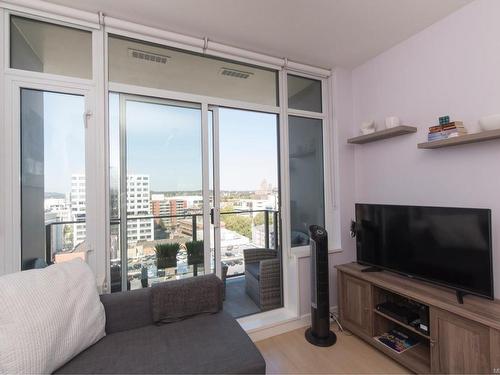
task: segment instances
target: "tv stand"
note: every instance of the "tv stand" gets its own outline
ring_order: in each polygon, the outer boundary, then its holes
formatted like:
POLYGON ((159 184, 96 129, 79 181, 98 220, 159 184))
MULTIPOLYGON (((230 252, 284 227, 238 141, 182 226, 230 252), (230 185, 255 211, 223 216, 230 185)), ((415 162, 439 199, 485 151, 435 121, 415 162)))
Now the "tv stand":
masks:
POLYGON ((472 295, 463 296, 465 293, 406 277, 390 272, 363 272, 367 267, 356 263, 351 263, 336 266, 338 277, 338 302, 339 320, 343 327, 404 366, 416 373, 496 373, 500 367, 500 300, 492 301, 472 295), (421 322, 409 322, 376 309, 377 305, 401 299, 416 303, 429 312, 420 314, 421 322), (399 331, 418 341, 417 345, 398 354, 375 338, 394 329, 399 331))
POLYGON ((463 297, 468 294, 466 292, 458 291, 457 289, 456 294, 457 301, 458 303, 463 305, 464 304, 463 297))
POLYGON ((373 266, 369 267, 368 267, 361 270, 361 272, 367 273, 370 272, 368 273, 375 272, 380 272, 384 271, 380 268, 373 266))

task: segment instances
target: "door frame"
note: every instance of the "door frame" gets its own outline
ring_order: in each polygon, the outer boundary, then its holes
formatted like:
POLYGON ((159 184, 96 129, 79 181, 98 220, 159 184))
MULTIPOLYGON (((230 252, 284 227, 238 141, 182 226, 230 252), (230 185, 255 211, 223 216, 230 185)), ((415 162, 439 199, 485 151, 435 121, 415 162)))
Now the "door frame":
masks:
POLYGON ((213 209, 212 223, 214 230, 214 269, 217 276, 221 277, 222 273, 221 256, 221 244, 220 221, 220 162, 219 115, 219 106, 215 105, 208 105, 208 112, 212 112, 212 162, 213 200, 213 204, 212 211, 213 209))
MULTIPOLYGON (((278 115, 278 121, 281 121, 281 111, 280 106, 274 106, 264 105, 214 97, 146 87, 114 82, 110 81, 108 87, 106 98, 111 93, 116 93, 120 95, 127 95, 131 97, 148 98, 154 101, 160 101, 165 100, 164 104, 173 103, 191 103, 201 105, 202 137, 202 150, 203 178, 202 182, 203 190, 209 193, 209 178, 210 168, 208 155, 209 151, 208 117, 211 111, 222 107, 226 108, 246 110, 257 112, 269 113, 278 115)), ((218 174, 218 166, 215 170, 215 165, 218 165, 218 126, 215 130, 215 123, 218 123, 214 117, 211 125, 213 126, 212 132, 217 132, 217 138, 212 133, 213 160, 214 167, 213 172, 218 174)), ((204 238, 210 238, 210 214, 204 220, 204 238)), ((209 194, 204 199, 204 211, 210 212, 210 207, 209 194)), ((205 256, 205 269, 209 270, 211 268, 210 257, 205 256)), ((221 275, 221 267, 216 258, 215 264, 215 268, 217 275, 221 275)), ((210 242, 204 241, 205 254, 210 253, 210 242)), ((279 165, 280 173, 280 180, 283 174, 281 161, 279 165)), ((218 183, 218 179, 213 177, 214 184, 218 183)), ((214 197, 214 201, 219 198, 221 197, 214 197)), ((109 128, 109 118, 107 118, 108 126, 109 128)), ((216 190, 214 185, 214 193, 216 190)))
MULTIPOLYGON (((119 209, 120 215, 120 244, 121 282, 122 290, 126 290, 128 277, 127 260, 127 251, 128 247, 127 238, 127 153, 126 102, 131 101, 178 107, 200 109, 201 119, 202 180, 203 214, 203 231, 204 245, 204 267, 205 273, 211 272, 211 234, 213 224, 214 252, 214 273, 221 278, 222 273, 221 256, 220 209, 220 174, 219 111, 220 107, 236 110, 244 110, 255 112, 275 114, 279 123, 279 113, 239 107, 235 108, 227 105, 208 104, 207 101, 200 103, 193 100, 180 100, 170 98, 168 93, 161 97, 148 96, 143 94, 125 93, 115 91, 110 88, 109 93, 119 94, 119 108, 120 180, 120 205, 119 209), (212 167, 212 189, 213 207, 211 207, 210 196, 210 171, 212 167), (210 135, 209 120, 210 114, 212 118, 212 126, 210 135), (212 159, 212 166, 210 166, 210 159, 212 159), (209 156, 212 151, 212 158, 209 156), (210 146, 210 136, 212 141, 210 146)), ((279 127, 277 122, 278 155, 277 153, 278 179, 280 174, 279 169, 279 127)), ((178 96, 186 97, 182 93, 178 96)), ((225 99, 223 104, 228 104, 225 99)), ((281 197, 279 202, 281 208, 281 197)))
MULTIPOLYGON (((208 162, 209 158, 208 135, 208 118, 206 112, 208 108, 206 105, 192 101, 184 101, 167 98, 162 98, 126 93, 116 92, 110 90, 109 93, 115 93, 119 95, 119 127, 120 191, 120 205, 119 209, 120 215, 120 253, 121 275, 121 284, 122 290, 127 290, 128 271, 127 262, 128 257, 127 216, 127 151, 126 104, 128 101, 184 108, 199 109, 200 113, 200 125, 202 168, 203 226, 203 238, 210 238, 210 213, 209 190, 209 166, 208 162)), ((204 241, 204 270, 210 270, 210 241, 204 241)))
MULTIPOLYGON (((253 113, 260 113, 276 115, 276 133, 277 151, 276 155, 278 200, 278 221, 281 221, 281 207, 282 203, 281 192, 281 163, 280 146, 281 144, 279 123, 280 119, 280 114, 263 110, 259 110, 244 108, 235 108, 223 105, 210 104, 207 111, 212 112, 212 125, 213 165, 213 188, 214 198, 212 211, 213 213, 214 238, 215 264, 216 275, 220 277, 222 273, 222 267, 221 263, 222 257, 221 253, 222 249, 220 225, 221 220, 220 197, 221 193, 220 186, 220 124, 219 120, 220 118, 219 109, 246 111, 253 113)), ((275 243, 282 248, 281 235, 280 223, 276 223, 280 230, 274 235, 278 236, 275 243)), ((283 257, 280 258, 281 264, 283 264, 283 257)))

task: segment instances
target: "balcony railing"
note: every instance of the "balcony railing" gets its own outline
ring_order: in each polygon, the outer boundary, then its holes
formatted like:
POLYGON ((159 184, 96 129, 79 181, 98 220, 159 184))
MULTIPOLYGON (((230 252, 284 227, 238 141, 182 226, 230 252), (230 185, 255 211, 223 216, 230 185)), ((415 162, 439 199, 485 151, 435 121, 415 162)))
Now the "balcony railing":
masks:
POLYGON ((45 247, 45 259, 48 264, 54 263, 54 258, 56 254, 66 254, 75 252, 80 244, 84 242, 84 241, 79 242, 79 238, 75 238, 75 233, 72 233, 72 237, 71 240, 67 240, 64 233, 66 225, 72 227, 76 224, 81 224, 85 225, 86 221, 84 220, 76 220, 72 221, 58 221, 47 223, 45 225, 46 246, 45 247), (61 233, 55 233, 55 228, 61 229, 61 233))
MULTIPOLYGON (((242 249, 262 247, 267 248, 279 248, 279 237, 278 226, 279 212, 272 210, 235 210, 228 212, 221 212, 221 261, 228 266, 228 277, 241 275, 244 271, 244 262, 242 249)), ((202 237, 203 229, 203 215, 199 213, 187 213, 176 215, 153 215, 131 216, 127 217, 127 227, 133 222, 151 220, 149 230, 147 225, 141 228, 141 223, 135 225, 133 234, 127 228, 127 260, 129 278, 144 278, 144 266, 156 265, 154 254, 141 253, 137 248, 146 245, 153 249, 156 244, 176 242, 183 244, 188 241, 195 241, 202 237)), ((48 262, 52 262, 56 254, 76 252, 76 247, 69 244, 62 246, 55 244, 54 239, 56 227, 68 225, 85 224, 84 220, 72 221, 46 223, 46 258, 48 262)), ((204 265, 188 265, 184 252, 178 259, 175 269, 175 276, 189 276, 196 275, 199 268, 204 265)), ((116 240, 111 256, 112 265, 120 266, 120 243, 119 239, 120 219, 113 219, 110 224, 116 231, 116 240)), ((214 259, 213 238, 210 242, 212 250, 211 263, 214 268, 214 259)), ((74 232, 72 240, 76 240, 74 232)))

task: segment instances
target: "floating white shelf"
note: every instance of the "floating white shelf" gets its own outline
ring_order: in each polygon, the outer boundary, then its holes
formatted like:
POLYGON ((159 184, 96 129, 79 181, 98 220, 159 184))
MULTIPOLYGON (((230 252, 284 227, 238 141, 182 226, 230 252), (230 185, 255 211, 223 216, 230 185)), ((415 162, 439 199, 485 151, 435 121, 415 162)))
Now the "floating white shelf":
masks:
POLYGON ((500 139, 500 129, 495 130, 485 131, 482 132, 464 135, 441 140, 419 143, 418 146, 419 149, 432 149, 459 145, 487 141, 496 139, 500 139))
POLYGON ((363 135, 348 139, 348 143, 353 144, 363 144, 394 137, 406 134, 415 133, 417 130, 417 128, 412 126, 401 125, 396 127, 382 130, 369 134, 363 135))

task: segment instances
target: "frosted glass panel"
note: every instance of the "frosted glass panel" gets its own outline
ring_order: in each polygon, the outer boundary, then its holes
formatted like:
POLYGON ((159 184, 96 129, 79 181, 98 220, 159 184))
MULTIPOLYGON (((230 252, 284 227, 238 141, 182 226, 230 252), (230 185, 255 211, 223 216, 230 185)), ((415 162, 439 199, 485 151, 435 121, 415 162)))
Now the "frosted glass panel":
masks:
POLYGON ((288 75, 287 85, 288 87, 288 104, 289 108, 314 112, 322 112, 321 81, 292 75, 288 75))
POLYGON ((138 41, 113 36, 108 39, 109 53, 109 78, 111 82, 123 83, 147 87, 236 100, 275 106, 277 105, 277 71, 264 69, 220 59, 203 56, 196 54, 138 41))
POLYGON ((308 227, 314 224, 324 226, 324 189, 322 121, 318 119, 305 118, 293 116, 289 116, 289 157, 290 179, 291 235, 292 246, 303 246, 309 244, 308 227))
POLYGON ((12 16, 10 20, 10 64, 11 68, 47 73, 91 79, 92 75, 92 36, 91 32, 81 30, 20 17, 12 16))

